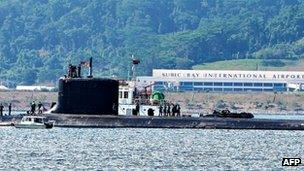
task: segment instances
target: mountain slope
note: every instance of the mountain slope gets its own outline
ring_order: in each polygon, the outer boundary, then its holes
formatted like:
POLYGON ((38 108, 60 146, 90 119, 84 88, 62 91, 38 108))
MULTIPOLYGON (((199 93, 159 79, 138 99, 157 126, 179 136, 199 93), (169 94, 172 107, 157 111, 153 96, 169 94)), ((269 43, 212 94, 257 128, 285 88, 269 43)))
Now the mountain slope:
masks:
POLYGON ((87 1, 77 0, 3 0, 0 4, 0 80, 8 85, 23 84, 32 84, 40 82, 55 82, 59 76, 65 73, 65 69, 68 64, 94 57, 94 71, 97 76, 110 76, 114 75, 126 78, 130 67, 130 55, 133 54, 142 61, 138 70, 139 74, 150 74, 153 68, 173 68, 188 69, 197 64, 207 63, 224 60, 239 59, 277 59, 298 61, 304 54, 304 2, 299 0, 227 0, 223 1, 217 0, 156 0, 152 1, 146 0, 91 0, 87 1))

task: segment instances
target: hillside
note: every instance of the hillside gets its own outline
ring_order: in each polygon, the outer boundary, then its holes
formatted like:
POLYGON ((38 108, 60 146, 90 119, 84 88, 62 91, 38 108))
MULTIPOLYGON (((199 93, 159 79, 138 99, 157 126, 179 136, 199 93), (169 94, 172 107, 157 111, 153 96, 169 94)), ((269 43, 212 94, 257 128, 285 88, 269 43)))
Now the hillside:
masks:
POLYGON ((274 71, 272 70, 279 71, 304 71, 304 61, 303 59, 299 60, 279 60, 275 61, 271 60, 251 59, 241 59, 237 60, 228 60, 209 63, 201 64, 203 65, 196 65, 192 67, 192 69, 199 70, 251 70, 257 70, 274 71))
POLYGON ((282 62, 276 63, 276 61, 297 61, 303 57, 304 49, 304 0, 227 0, 223 1, 217 0, 104 0, 62 0, 0 0, 0 82, 9 86, 13 86, 17 84, 54 83, 58 77, 66 72, 66 66, 70 63, 74 63, 94 57, 94 73, 98 76, 116 76, 126 78, 130 70, 130 55, 133 54, 142 61, 138 71, 142 75, 151 74, 153 68, 191 69, 195 65, 227 60, 244 59, 259 59, 264 63, 270 61, 269 66, 276 65, 282 67, 282 62))

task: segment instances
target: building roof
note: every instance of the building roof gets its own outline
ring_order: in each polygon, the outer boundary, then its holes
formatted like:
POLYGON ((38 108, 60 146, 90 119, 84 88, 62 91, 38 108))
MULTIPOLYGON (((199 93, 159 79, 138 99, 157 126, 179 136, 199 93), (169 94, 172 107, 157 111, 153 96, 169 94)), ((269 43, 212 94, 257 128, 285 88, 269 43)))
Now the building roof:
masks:
POLYGON ((5 87, 7 86, 1 85, 0 86, 0 90, 9 90, 9 88, 5 87))
POLYGON ((55 87, 45 86, 28 86, 20 85, 22 86, 18 86, 17 85, 16 90, 22 90, 33 91, 37 91, 46 90, 50 91, 55 89, 55 87))
POLYGON ((299 80, 281 80, 265 79, 261 80, 263 79, 227 79, 209 78, 198 78, 194 79, 186 78, 168 78, 143 76, 141 77, 137 77, 137 81, 140 82, 144 81, 155 82, 159 81, 172 82, 231 82, 254 83, 304 83, 304 79, 303 81, 299 80))

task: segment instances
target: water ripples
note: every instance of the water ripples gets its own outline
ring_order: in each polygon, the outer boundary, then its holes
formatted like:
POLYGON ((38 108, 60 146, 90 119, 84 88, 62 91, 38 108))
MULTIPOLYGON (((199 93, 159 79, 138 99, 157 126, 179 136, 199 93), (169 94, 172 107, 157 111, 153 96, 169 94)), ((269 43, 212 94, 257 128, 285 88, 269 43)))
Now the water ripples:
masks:
POLYGON ((10 127, 0 128, 0 168, 3 170, 101 170, 105 169, 110 170, 132 169, 139 170, 154 170, 152 169, 164 170, 261 170, 261 168, 268 169, 282 169, 281 162, 283 157, 301 157, 303 160, 304 152, 303 144, 304 136, 304 131, 272 131, 250 130, 202 130, 180 129, 80 129, 56 128, 49 130, 39 130, 17 129, 10 127))

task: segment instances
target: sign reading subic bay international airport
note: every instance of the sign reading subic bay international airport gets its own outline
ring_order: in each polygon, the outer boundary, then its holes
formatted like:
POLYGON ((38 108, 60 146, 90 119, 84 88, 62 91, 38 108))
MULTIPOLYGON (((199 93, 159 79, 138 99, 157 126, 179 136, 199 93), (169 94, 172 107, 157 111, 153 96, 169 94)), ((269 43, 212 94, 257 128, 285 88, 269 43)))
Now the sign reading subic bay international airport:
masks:
POLYGON ((170 70, 160 69, 157 69, 153 70, 153 77, 174 79, 186 79, 184 78, 191 79, 242 79, 240 80, 248 79, 252 80, 253 79, 258 80, 256 79, 267 80, 286 80, 303 81, 304 79, 304 72, 288 71, 255 71, 225 70, 170 70))
POLYGON ((252 71, 230 70, 179 70, 157 69, 153 69, 153 76, 147 76, 137 77, 137 83, 145 86, 149 85, 153 85, 154 90, 163 91, 251 91, 255 92, 276 91, 304 91, 304 72, 298 71, 252 71))

